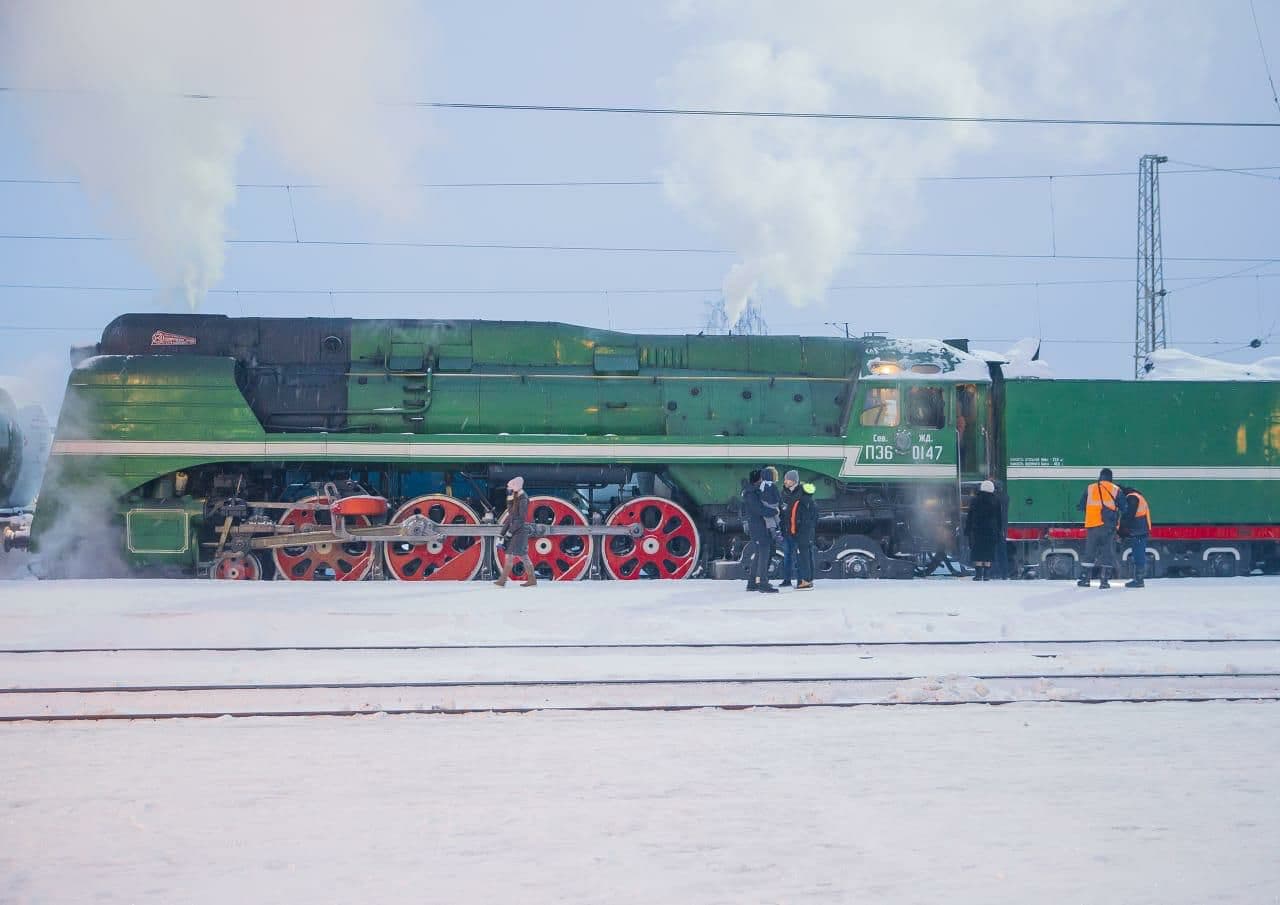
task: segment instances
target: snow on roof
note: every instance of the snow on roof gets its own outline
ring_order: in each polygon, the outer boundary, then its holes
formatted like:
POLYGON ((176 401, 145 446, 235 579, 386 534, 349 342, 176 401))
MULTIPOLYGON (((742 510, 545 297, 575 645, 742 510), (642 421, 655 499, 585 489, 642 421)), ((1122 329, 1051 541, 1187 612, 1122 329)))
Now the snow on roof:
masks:
POLYGON ((1034 337, 1027 337, 1018 341, 1004 353, 976 349, 972 350, 973 354, 980 357, 985 361, 1000 363, 1003 376, 1007 379, 1016 378, 1036 378, 1047 379, 1053 376, 1049 365, 1044 361, 1037 358, 1041 345, 1040 340, 1034 337))
POLYGON ((1177 349, 1156 350, 1150 357, 1152 368, 1147 375, 1148 379, 1171 380, 1280 380, 1280 357, 1276 356, 1261 359, 1252 363, 1235 363, 1199 356, 1177 349))
POLYGON ((864 367, 864 378, 873 381, 877 379, 896 380, 908 379, 925 381, 934 380, 980 382, 989 382, 990 375, 985 358, 959 349, 937 340, 902 338, 870 337, 865 340, 866 360, 864 367))

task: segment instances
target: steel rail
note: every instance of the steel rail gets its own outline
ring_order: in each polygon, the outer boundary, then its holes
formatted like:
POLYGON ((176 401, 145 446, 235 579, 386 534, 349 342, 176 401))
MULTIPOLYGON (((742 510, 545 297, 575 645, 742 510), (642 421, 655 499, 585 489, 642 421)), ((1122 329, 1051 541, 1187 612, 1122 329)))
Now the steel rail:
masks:
POLYGON ((658 642, 580 643, 568 642, 530 643, 344 645, 165 646, 145 647, 113 646, 107 647, 22 648, 0 648, 0 655, 47 654, 168 653, 352 652, 507 650, 580 650, 751 649, 864 647, 869 648, 910 648, 992 646, 1007 648, 1022 646, 1149 645, 1280 644, 1278 638, 1131 638, 1071 639, 996 639, 905 641, 880 641, 658 642))
POLYGON ((578 713, 613 712, 684 712, 698 710, 738 711, 751 709, 800 710, 820 708, 841 709, 872 707, 951 706, 971 704, 998 706, 1011 704, 1052 703, 1098 704, 1128 703, 1280 702, 1280 694, 1255 694, 1193 695, 1178 696, 1117 696, 1068 701, 1031 697, 988 701, 952 700, 752 703, 744 704, 583 705, 579 706, 469 707, 394 708, 373 710, 344 708, 322 710, 238 711, 234 713, 178 712, 0 716, 0 723, 35 722, 102 722, 140 720, 206 719, 267 717, 284 718, 425 715, 512 714, 521 715, 546 711, 578 713))
MULTIPOLYGON (((9 695, 60 694, 94 695, 109 694, 138 694, 166 692, 351 690, 449 688, 630 687, 661 685, 677 686, 838 683, 874 683, 911 681, 928 677, 912 673, 889 675, 837 676, 730 677, 597 679, 465 680, 414 682, 409 681, 309 683, 265 683, 60 687, 0 688, 0 700, 9 695)), ((1109 673, 995 673, 964 676, 979 681, 1016 680, 1125 680, 1132 679, 1269 678, 1280 679, 1280 672, 1193 671, 1189 672, 1109 673)))

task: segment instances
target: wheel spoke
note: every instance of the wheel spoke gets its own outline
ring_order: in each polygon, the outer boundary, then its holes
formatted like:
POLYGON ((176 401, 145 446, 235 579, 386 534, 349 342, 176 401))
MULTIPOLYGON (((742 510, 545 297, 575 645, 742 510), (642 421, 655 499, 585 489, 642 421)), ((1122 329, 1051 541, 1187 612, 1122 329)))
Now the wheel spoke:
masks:
MULTIPOLYGON (((389 542, 384 545, 384 557, 389 571, 396 580, 407 581, 432 580, 471 580, 479 570, 483 554, 483 544, 477 536, 453 536, 437 542, 416 544, 405 542, 389 542)), ((390 524, 399 524, 414 515, 422 515, 440 524, 479 525, 479 517, 466 503, 449 496, 433 494, 412 499, 401 506, 390 519, 390 524)))
POLYGON ((618 507, 607 517, 606 524, 612 526, 627 526, 639 524, 643 530, 642 536, 616 535, 610 537, 603 548, 605 568, 613 578, 623 580, 646 578, 682 579, 688 577, 696 567, 700 545, 697 529, 686 510, 672 501, 659 497, 640 497, 618 507))
MULTIPOLYGON (((537 577, 555 580, 579 580, 587 574, 594 549, 594 542, 589 534, 553 535, 529 538, 528 555, 537 577)), ((528 501, 528 519, 530 523, 586 528, 586 518, 578 509, 566 501, 553 496, 531 496, 528 501)), ((498 568, 503 569, 505 562, 505 549, 496 546, 494 553, 498 568)), ((525 578, 523 565, 518 563, 512 575, 520 579, 525 578)), ((505 525, 508 517, 505 512, 498 523, 505 525)))
POLYGON ((230 553, 219 557, 210 570, 210 578, 217 580, 260 580, 262 576, 262 566, 257 557, 249 553, 230 553))
MULTIPOLYGON (((357 581, 365 577, 372 563, 373 547, 367 543, 352 543, 325 542, 308 545, 278 548, 273 551, 277 576, 286 580, 318 580, 357 581)), ((300 500, 281 517, 278 524, 282 526, 293 526, 298 532, 329 528, 328 497, 314 496, 300 500), (318 508, 313 508, 311 504, 318 504, 318 508)), ((354 527, 367 527, 370 523, 366 516, 349 516, 346 521, 354 527)))

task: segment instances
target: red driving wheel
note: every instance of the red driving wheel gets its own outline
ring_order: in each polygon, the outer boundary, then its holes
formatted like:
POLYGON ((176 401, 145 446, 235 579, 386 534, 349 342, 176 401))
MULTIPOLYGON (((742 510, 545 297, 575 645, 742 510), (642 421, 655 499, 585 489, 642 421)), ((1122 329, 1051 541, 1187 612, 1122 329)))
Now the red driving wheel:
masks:
MULTIPOLYGON (((593 540, 588 533, 529 538, 528 555, 538 577, 556 580, 575 580, 583 578, 588 571, 594 548, 593 540)), ((530 523, 550 525, 587 527, 586 519, 580 511, 564 500, 549 496, 531 496, 528 502, 528 519, 530 523)), ((505 566, 505 552, 502 547, 495 545, 495 557, 499 570, 505 566)), ((524 579, 524 566, 518 563, 512 574, 517 578, 524 579)), ((504 513, 498 524, 505 524, 508 516, 504 513)))
MULTIPOLYGON (((330 541, 315 544, 283 547, 272 550, 278 579, 299 581, 318 580, 356 581, 363 579, 372 565, 373 546, 366 542, 350 542, 330 541)), ((314 496, 300 500, 279 519, 278 525, 292 525, 300 532, 328 529, 331 524, 328 497, 314 496)), ((368 527, 369 519, 362 515, 347 516, 348 527, 368 527)))
POLYGON ((255 555, 248 553, 231 553, 220 556, 210 570, 209 575, 211 579, 220 580, 250 580, 254 581, 262 579, 262 565, 255 555))
MULTIPOLYGON (((401 581, 438 580, 471 580, 481 566, 484 545, 478 536, 453 536, 434 542, 413 544, 407 541, 388 542, 384 545, 386 566, 394 578, 401 581)), ((439 524, 479 525, 479 519, 474 511, 463 502, 449 496, 433 494, 412 499, 400 507, 390 520, 390 524, 399 524, 414 514, 424 516, 439 524)))
POLYGON ((614 509, 606 520, 606 526, 642 525, 643 533, 638 537, 623 535, 610 535, 605 538, 603 556, 605 569, 613 579, 632 580, 642 578, 684 579, 690 575, 697 563, 700 545, 697 529, 687 511, 673 501, 659 497, 649 496, 634 499, 614 509))

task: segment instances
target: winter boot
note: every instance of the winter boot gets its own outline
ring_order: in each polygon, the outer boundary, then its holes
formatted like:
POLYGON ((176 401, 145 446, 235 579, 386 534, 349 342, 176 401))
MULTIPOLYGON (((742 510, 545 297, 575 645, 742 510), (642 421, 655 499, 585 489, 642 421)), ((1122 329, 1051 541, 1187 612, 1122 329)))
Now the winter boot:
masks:
POLYGON ((1137 577, 1125 583, 1125 588, 1141 588, 1145 587, 1145 580, 1141 577, 1137 577))
POLYGON ((1099 586, 1100 589, 1105 589, 1110 588, 1109 577, 1109 569, 1105 568, 1102 571, 1099 586))
POLYGON ((814 586, 812 581, 801 580, 797 583, 796 588, 798 590, 806 590, 813 589, 814 586))
POLYGON ((763 593, 779 593, 778 588, 772 585, 767 581, 760 584, 757 588, 757 590, 763 593))
POLYGON ((1078 579, 1077 584, 1080 587, 1090 587, 1090 579, 1088 575, 1084 574, 1078 579))
POLYGON ((515 564, 515 559, 509 556, 505 560, 500 577, 493 582, 497 587, 504 587, 510 577, 515 564))

